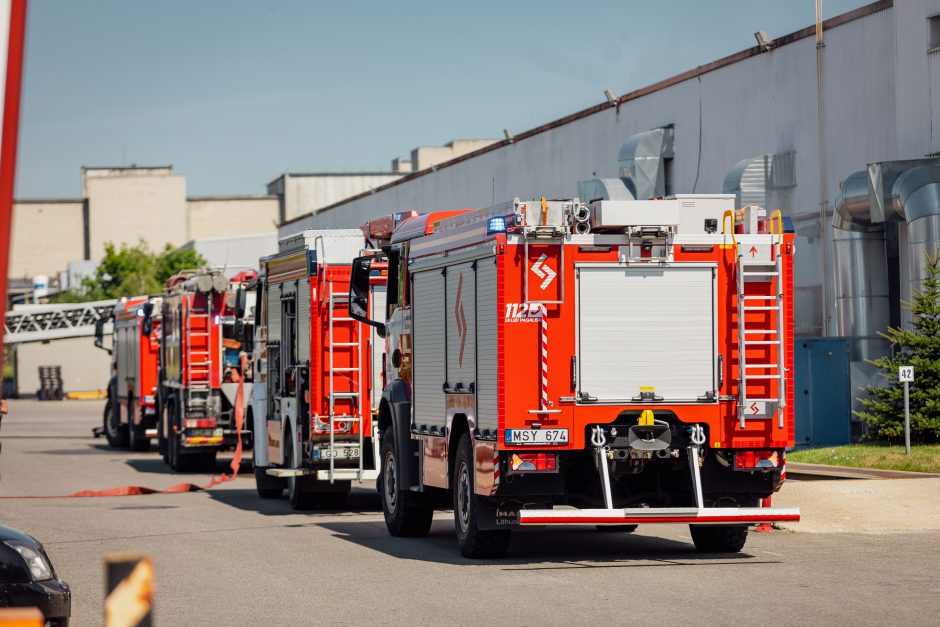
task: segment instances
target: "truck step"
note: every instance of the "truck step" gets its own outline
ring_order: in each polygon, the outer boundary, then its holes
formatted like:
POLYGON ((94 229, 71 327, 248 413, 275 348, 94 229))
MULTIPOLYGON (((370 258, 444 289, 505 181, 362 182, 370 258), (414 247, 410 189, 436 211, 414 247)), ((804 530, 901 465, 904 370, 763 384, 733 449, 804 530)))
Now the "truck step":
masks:
POLYGON ((676 507, 670 508, 573 509, 528 510, 524 509, 519 511, 519 525, 613 525, 655 523, 697 524, 750 524, 766 522, 796 522, 800 520, 800 508, 716 508, 676 507))

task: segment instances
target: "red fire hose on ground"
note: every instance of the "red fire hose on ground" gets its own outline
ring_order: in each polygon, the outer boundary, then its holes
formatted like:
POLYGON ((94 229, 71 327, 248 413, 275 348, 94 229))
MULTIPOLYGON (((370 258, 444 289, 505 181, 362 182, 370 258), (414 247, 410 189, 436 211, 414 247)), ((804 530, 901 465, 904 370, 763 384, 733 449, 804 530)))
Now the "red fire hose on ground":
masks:
MULTIPOLYGON (((222 483, 234 480, 238 475, 243 454, 243 449, 241 437, 244 419, 244 379, 242 374, 232 371, 234 382, 239 384, 235 401, 234 416, 237 438, 234 454, 230 464, 231 474, 223 473, 213 478, 207 483, 200 485, 189 483, 182 483, 163 489, 158 489, 142 486, 123 486, 101 490, 85 490, 66 495, 36 496, 0 496, 0 499, 40 499, 86 497, 102 497, 131 496, 151 494, 171 494, 206 490, 222 483)), ((243 373, 247 365, 246 357, 242 354, 241 361, 241 372, 243 373)))

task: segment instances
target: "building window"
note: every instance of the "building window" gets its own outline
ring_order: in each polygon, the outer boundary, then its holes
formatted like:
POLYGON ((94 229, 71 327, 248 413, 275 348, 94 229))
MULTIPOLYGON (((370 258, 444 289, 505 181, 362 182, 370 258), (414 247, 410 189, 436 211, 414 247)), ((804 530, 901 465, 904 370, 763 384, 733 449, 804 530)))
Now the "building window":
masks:
POLYGON ((940 13, 928 17, 928 28, 929 44, 928 51, 932 51, 940 49, 940 13))

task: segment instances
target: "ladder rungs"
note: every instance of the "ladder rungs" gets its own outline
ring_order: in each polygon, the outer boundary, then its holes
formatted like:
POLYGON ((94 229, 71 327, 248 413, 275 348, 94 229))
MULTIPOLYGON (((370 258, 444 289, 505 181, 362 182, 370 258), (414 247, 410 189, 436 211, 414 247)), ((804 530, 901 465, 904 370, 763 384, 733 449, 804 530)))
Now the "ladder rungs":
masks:
POLYGON ((744 332, 746 334, 750 333, 751 334, 777 334, 777 329, 745 329, 744 332))
POLYGON ((337 398, 359 398, 359 392, 334 392, 329 395, 330 397, 337 398))
POLYGON ((359 342, 337 342, 339 343, 327 344, 327 347, 354 347, 359 346, 359 342))
POLYGON ((766 296, 749 295, 738 296, 744 300, 776 300, 777 296, 775 295, 766 296))
POLYGON ((745 340, 744 343, 746 345, 777 345, 781 344, 779 340, 745 340))
POLYGON ((334 368, 330 369, 330 371, 335 372, 354 372, 359 370, 359 368, 357 367, 340 367, 338 368, 334 368))
POLYGON ((345 322, 350 321, 348 322, 354 321, 354 319, 349 317, 335 317, 331 319, 335 322, 345 322))
POLYGON ((751 402, 778 402, 781 400, 778 398, 751 398, 749 397, 744 399, 745 404, 751 402))
POLYGON ((777 368, 780 366, 776 363, 771 364, 744 364, 744 368, 777 368))
POLYGON ((764 374, 760 375, 747 375, 747 380, 749 381, 753 379, 779 379, 781 375, 769 375, 764 374))
POLYGON ((758 272, 745 272, 741 272, 744 277, 749 276, 779 276, 779 272, 766 272, 762 271, 758 272))
POLYGON ((755 306, 753 307, 741 307, 741 311, 762 311, 777 310, 781 307, 777 306, 755 306))

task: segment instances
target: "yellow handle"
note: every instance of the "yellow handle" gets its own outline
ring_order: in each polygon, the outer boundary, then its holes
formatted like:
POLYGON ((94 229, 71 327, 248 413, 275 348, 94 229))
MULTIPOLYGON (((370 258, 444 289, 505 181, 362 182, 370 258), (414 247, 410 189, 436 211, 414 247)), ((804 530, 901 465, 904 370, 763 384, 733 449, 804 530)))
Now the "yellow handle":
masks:
POLYGON ((728 233, 729 231, 726 230, 727 220, 730 216, 731 220, 731 227, 730 232, 735 248, 737 245, 735 234, 735 210, 728 210, 724 212, 722 220, 722 231, 723 235, 728 233))
POLYGON ((779 209, 772 212, 770 220, 771 221, 770 228, 770 233, 775 234, 782 236, 783 232, 782 221, 782 214, 779 209), (775 219, 778 227, 777 233, 774 232, 774 225, 775 219))

